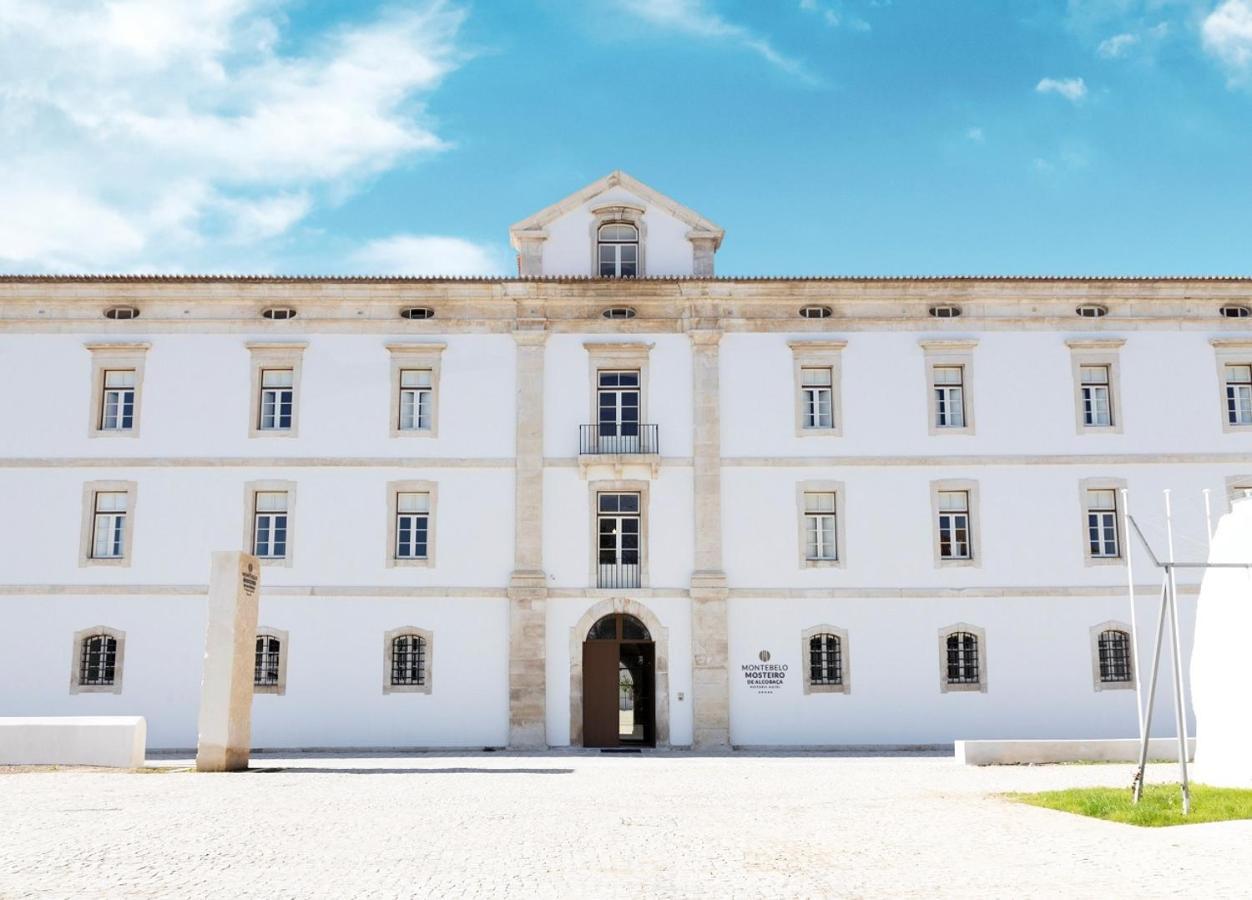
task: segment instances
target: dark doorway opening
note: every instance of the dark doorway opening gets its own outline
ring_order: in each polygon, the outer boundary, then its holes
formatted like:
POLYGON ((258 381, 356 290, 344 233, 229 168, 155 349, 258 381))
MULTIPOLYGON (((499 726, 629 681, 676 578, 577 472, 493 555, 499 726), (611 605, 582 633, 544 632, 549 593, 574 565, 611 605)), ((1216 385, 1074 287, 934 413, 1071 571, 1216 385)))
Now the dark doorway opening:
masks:
POLYGON ((592 626, 583 645, 583 746, 603 748, 655 746, 655 645, 646 627, 640 620, 627 614, 618 613, 603 617, 592 626))

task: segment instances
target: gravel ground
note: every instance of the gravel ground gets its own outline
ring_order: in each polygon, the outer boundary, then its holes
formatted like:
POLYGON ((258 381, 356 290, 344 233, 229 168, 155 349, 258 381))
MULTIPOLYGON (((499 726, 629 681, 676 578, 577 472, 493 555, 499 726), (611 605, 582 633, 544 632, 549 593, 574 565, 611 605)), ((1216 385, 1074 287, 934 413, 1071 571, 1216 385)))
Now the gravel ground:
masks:
MULTIPOLYGON (((139 897, 573 896, 586 897, 771 896, 1249 896, 1252 892, 1252 821, 1150 829, 1107 823, 1008 802, 998 792, 1130 783, 1132 766, 1116 765, 965 768, 946 756, 726 755, 466 754, 253 757, 254 771, 223 776, 170 769, 147 774, 94 770, 0 771, 0 897, 139 897)), ((1150 769, 1150 781, 1170 780, 1175 770, 1163 765, 1150 769)), ((155 760, 156 766, 186 766, 190 761, 155 760)))

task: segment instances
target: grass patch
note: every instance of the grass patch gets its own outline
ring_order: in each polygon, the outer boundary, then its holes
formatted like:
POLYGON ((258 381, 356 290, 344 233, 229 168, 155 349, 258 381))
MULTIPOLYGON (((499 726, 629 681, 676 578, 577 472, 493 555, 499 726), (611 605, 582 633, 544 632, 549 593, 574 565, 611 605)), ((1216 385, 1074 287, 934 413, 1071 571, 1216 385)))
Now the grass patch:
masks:
POLYGON ((1191 785, 1191 813, 1187 816, 1182 815, 1180 787, 1176 784, 1150 784, 1145 786, 1140 804, 1134 806, 1129 788, 1094 787, 1032 793, 1013 793, 1004 795, 1012 800, 1046 808, 1122 823, 1146 827, 1157 827, 1245 819, 1252 819, 1252 790, 1191 785))

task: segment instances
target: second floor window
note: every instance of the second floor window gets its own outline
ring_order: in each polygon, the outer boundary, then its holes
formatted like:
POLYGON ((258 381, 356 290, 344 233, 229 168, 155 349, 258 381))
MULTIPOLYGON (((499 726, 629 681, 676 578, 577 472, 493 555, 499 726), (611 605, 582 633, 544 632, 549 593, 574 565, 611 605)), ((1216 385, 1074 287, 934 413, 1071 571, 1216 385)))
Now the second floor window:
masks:
POLYGON ((1225 370, 1225 386, 1227 415, 1228 423, 1232 425, 1252 425, 1252 365, 1226 365, 1225 370))
POLYGON ((92 550, 92 559, 121 559, 125 553, 125 535, 128 494, 122 491, 97 491, 94 498, 94 516, 92 550))
POLYGON ((254 526, 254 556, 265 559, 284 559, 287 554, 288 528, 288 495, 286 491, 258 491, 255 495, 254 526))
POLYGON ((1089 427, 1106 427, 1112 425, 1112 415, 1109 367, 1104 365, 1080 366, 1083 425, 1089 427))
POLYGON ((290 430, 292 426, 294 399, 294 373, 292 369, 263 369, 261 373, 261 385, 260 412, 258 426, 259 430, 290 430))
POLYGON ((805 429, 830 429, 834 428, 832 392, 832 369, 824 367, 803 367, 801 371, 802 411, 802 424, 805 429))
POLYGON ((811 561, 830 560, 837 560, 836 532, 836 495, 832 492, 804 492, 805 513, 806 559, 811 561))
POLYGON ((1117 517, 1116 492, 1110 489, 1087 490, 1087 524, 1089 552, 1092 558, 1115 558, 1119 556, 1119 541, 1117 517))
POLYGON ((429 431, 432 426, 433 383, 431 369, 403 369, 400 373, 400 394, 399 429, 403 431, 429 431))
POLYGON ((939 557, 944 560, 966 560, 972 558, 970 535, 969 493, 965 491, 939 491, 938 496, 939 557))
POLYGON ((963 366, 935 366, 933 372, 935 403, 935 426, 941 428, 964 428, 966 423, 963 378, 963 366))
POLYGON ((402 560, 426 559, 428 555, 430 494, 418 492, 401 492, 396 495, 396 537, 395 558, 402 560))
POLYGON ((610 223, 600 226, 597 237, 598 273, 601 277, 635 277, 638 273, 639 236, 636 226, 623 223, 610 223))
POLYGON ((640 494, 634 493, 600 493, 597 499, 597 517, 598 539, 597 550, 598 572, 597 586, 603 588, 631 588, 640 586, 640 549, 641 527, 640 494))
POLYGON ((103 393, 100 410, 101 414, 99 426, 101 431, 122 431, 131 430, 134 426, 135 387, 136 379, 134 370, 105 370, 103 377, 103 393))

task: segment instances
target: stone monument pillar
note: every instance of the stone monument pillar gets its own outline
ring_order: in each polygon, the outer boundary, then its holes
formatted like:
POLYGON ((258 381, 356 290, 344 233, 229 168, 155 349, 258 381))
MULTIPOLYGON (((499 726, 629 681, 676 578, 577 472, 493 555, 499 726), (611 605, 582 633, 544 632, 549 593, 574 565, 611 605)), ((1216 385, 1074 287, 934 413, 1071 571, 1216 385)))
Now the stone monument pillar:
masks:
POLYGON ((251 713, 253 693, 260 565, 256 557, 239 551, 212 553, 201 699, 199 712, 196 770, 205 772, 240 771, 248 768, 251 745, 251 713))

